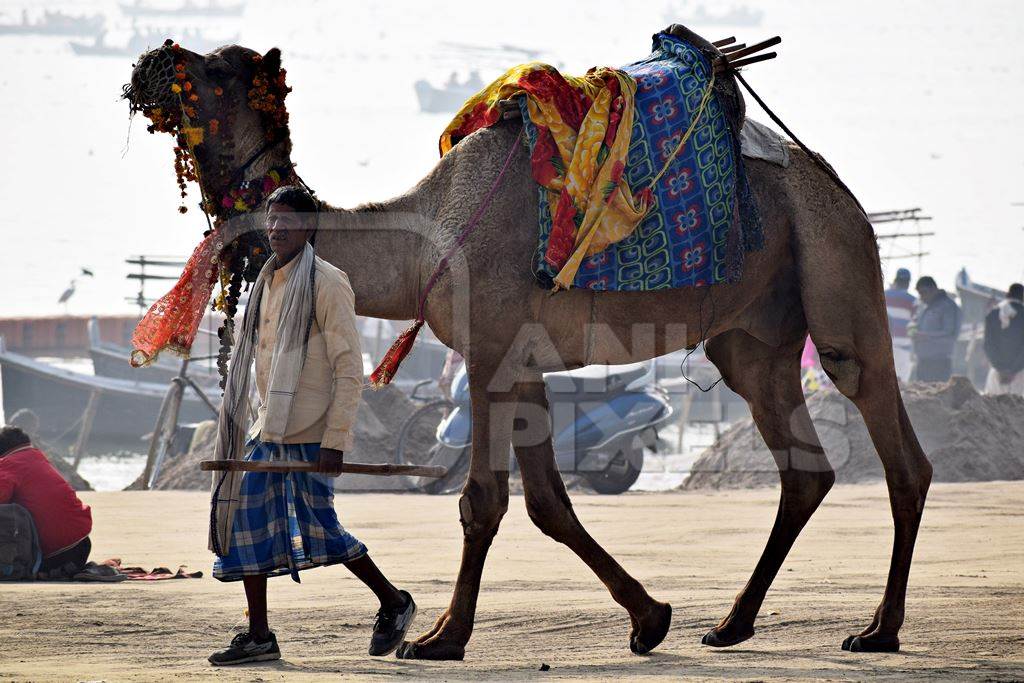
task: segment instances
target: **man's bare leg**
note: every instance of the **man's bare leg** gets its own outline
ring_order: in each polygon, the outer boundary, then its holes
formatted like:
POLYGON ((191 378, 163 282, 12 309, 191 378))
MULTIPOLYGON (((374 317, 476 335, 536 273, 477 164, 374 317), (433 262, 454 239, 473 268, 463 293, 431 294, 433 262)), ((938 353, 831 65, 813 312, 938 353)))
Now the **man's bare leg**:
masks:
POLYGON ((249 625, 249 633, 255 640, 263 642, 269 639, 270 633, 267 612, 267 578, 266 574, 244 576, 243 581, 248 605, 249 625))
POLYGON ((367 553, 355 560, 345 563, 346 568, 372 591, 380 602, 381 608, 399 608, 405 604, 405 599, 401 593, 382 573, 367 553))

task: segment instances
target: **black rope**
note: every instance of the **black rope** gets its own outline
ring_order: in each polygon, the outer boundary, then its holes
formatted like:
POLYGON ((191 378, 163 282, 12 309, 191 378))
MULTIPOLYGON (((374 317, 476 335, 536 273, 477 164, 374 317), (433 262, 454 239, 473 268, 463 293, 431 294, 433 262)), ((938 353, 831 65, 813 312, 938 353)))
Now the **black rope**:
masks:
POLYGON ((835 172, 818 154, 807 147, 793 132, 767 105, 764 101, 745 80, 740 72, 734 70, 735 77, 744 87, 775 124, 779 126, 812 160, 815 164, 831 178, 835 184, 845 192, 857 205, 867 217, 867 212, 854 194, 835 172))
POLYGON ((706 336, 713 326, 716 315, 716 309, 713 299, 712 286, 708 285, 705 289, 704 295, 701 300, 698 311, 699 319, 699 342, 693 348, 689 349, 682 360, 680 365, 681 375, 687 382, 694 386, 703 393, 708 393, 724 379, 722 375, 706 388, 701 386, 698 382, 690 378, 686 372, 686 364, 693 353, 703 345, 705 358, 707 357, 706 346, 706 336), (712 303, 711 316, 707 328, 704 327, 703 318, 704 302, 710 298, 712 303))

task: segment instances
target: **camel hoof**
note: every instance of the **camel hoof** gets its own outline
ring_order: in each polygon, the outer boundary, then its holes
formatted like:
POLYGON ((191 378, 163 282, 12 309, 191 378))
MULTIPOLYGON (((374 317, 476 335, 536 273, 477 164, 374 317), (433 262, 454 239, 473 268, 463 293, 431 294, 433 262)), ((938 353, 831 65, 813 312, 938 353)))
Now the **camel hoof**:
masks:
POLYGON ((727 647, 735 645, 751 638, 755 633, 754 628, 735 634, 729 634, 716 628, 706 633, 702 638, 701 643, 708 646, 715 647, 727 647))
POLYGON ((873 652, 892 653, 899 652, 900 646, 899 640, 897 636, 886 637, 882 636, 862 636, 850 636, 845 639, 842 644, 842 650, 852 652, 873 652))
POLYGON ((646 628, 642 625, 630 634, 630 649, 634 654, 641 655, 648 654, 663 641, 669 630, 671 623, 672 609, 670 604, 658 602, 652 622, 646 628))
POLYGON ((463 661, 465 650, 464 646, 460 646, 438 642, 426 643, 418 643, 406 641, 401 644, 395 652, 396 658, 403 659, 463 661))

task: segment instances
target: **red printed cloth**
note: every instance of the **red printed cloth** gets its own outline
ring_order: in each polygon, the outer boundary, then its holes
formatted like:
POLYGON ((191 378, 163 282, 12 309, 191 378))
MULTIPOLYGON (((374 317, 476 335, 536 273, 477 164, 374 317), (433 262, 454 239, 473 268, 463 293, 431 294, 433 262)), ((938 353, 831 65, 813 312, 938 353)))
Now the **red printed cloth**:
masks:
POLYGON ((156 567, 151 572, 139 567, 122 567, 120 558, 112 558, 102 562, 101 564, 112 567, 127 577, 127 580, 148 581, 155 581, 175 579, 200 578, 204 575, 202 571, 187 572, 184 565, 180 565, 175 573, 165 567, 156 567))
POLYGON ((171 291, 155 302, 137 326, 132 336, 132 352, 130 362, 135 367, 146 365, 154 361, 160 352, 167 349, 184 356, 188 355, 209 301, 218 273, 218 259, 224 243, 216 229, 208 235, 197 247, 189 259, 181 276, 171 291))

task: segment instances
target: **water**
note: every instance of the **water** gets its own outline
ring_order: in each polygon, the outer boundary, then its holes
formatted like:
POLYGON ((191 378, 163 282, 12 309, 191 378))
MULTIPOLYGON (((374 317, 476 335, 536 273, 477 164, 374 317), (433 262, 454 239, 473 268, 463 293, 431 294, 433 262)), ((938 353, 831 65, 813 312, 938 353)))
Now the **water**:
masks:
POLYGON ((95 491, 117 491, 122 490, 134 481, 142 472, 145 466, 147 456, 143 453, 121 453, 121 454, 90 456, 84 457, 78 468, 79 474, 88 481, 95 491))
MULTIPOLYGON (((759 27, 692 26, 711 38, 734 35, 749 43, 777 33, 784 37, 779 59, 750 68, 749 80, 804 140, 826 156, 870 209, 921 206, 936 219, 926 227, 938 234, 925 242, 924 268, 950 287, 955 270, 965 265, 979 280, 1001 286, 1022 275, 1022 261, 997 255, 1024 252, 1022 177, 1024 100, 1019 94, 1024 68, 1022 6, 1013 0, 966 3, 943 0, 828 2, 768 0, 746 4, 765 12, 759 27)), ((437 138, 448 116, 419 114, 412 85, 420 77, 441 85, 454 70, 463 78, 475 67, 486 81, 524 57, 513 52, 491 54, 458 46, 508 44, 539 50, 541 58, 578 74, 594 64, 621 65, 647 55, 650 35, 672 17, 690 15, 695 4, 591 2, 583 13, 575 5, 523 0, 513 5, 475 2, 338 4, 310 1, 282 4, 252 0, 242 19, 196 20, 211 37, 241 33, 240 43, 261 50, 281 46, 294 93, 289 97, 296 161, 304 178, 326 199, 343 206, 390 197, 414 185, 435 163, 437 138)), ((74 57, 64 37, 1 36, 1 93, 0 229, 8 256, 0 273, 0 316, 63 313, 56 299, 84 265, 94 270, 95 278, 78 277, 77 290, 65 309, 71 313, 133 312, 123 259, 132 254, 189 254, 206 225, 197 210, 179 216, 169 137, 147 135, 142 118, 129 127, 126 105, 117 99, 130 71, 132 58, 74 57)), ((105 13, 112 32, 108 42, 126 40, 130 26, 113 1, 81 0, 47 5, 75 13, 105 13)), ((23 6, 40 13, 39 5, 0 0, 2 20, 15 21, 23 6)), ((164 17, 139 27, 158 25, 179 33, 188 26, 164 17)), ((913 242, 903 249, 883 244, 885 256, 917 250, 913 242)), ((890 263, 909 266, 918 274, 917 258, 890 263)), ((751 116, 766 120, 751 103, 751 116)))

